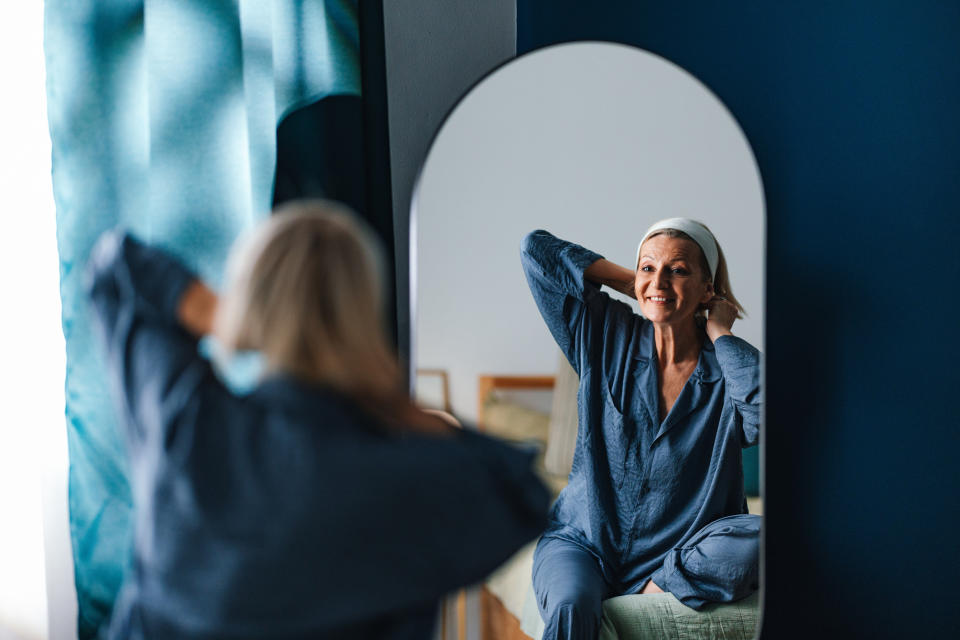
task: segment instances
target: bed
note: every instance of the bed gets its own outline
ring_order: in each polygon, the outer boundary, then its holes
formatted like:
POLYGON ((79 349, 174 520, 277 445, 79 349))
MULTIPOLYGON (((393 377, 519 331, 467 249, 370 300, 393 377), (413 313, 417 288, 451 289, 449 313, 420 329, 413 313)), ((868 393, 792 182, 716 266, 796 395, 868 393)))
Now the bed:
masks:
MULTIPOLYGON (((539 452, 535 462, 538 473, 556 497, 565 485, 576 434, 576 375, 563 362, 555 375, 482 375, 478 377, 478 425, 481 430, 516 443, 536 446, 539 452)), ((759 614, 759 593, 738 602, 711 606, 699 612, 684 606, 670 594, 623 595, 605 601, 601 638, 626 640, 714 638, 722 640, 745 640, 753 638, 759 614)), ((535 541, 523 548, 487 578, 480 590, 480 630, 483 640, 525 640, 540 639, 543 629, 530 579, 535 541)), ((763 513, 760 496, 747 497, 750 513, 763 513)))

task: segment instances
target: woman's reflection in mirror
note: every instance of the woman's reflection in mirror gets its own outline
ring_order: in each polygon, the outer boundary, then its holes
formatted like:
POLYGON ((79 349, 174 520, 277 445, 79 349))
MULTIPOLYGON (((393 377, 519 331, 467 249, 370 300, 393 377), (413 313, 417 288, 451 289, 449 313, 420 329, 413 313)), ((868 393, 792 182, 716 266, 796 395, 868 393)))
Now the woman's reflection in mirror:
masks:
POLYGON ((758 442, 761 401, 758 350, 732 333, 733 323, 744 311, 732 293, 726 263, 717 241, 704 224, 685 218, 673 218, 653 224, 639 242, 634 268, 622 267, 585 248, 540 230, 527 234, 522 245, 522 263, 531 292, 552 335, 580 376, 578 437, 569 482, 552 509, 547 529, 534 554, 533 583, 546 628, 544 638, 594 639, 599 632, 603 600, 618 595, 667 591, 692 608, 744 598, 757 590, 760 517, 748 514, 744 491, 741 449, 758 442), (603 284, 637 299, 642 316, 599 289, 603 284))

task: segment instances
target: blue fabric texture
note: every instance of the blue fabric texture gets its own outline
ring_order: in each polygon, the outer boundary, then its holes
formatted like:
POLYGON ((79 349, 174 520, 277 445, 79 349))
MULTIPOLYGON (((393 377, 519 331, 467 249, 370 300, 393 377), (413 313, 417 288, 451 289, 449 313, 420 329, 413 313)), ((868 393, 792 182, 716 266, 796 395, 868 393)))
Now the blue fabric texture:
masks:
POLYGON ((215 376, 210 362, 198 354, 198 341, 176 324, 176 306, 182 293, 195 277, 177 260, 122 233, 109 231, 95 247, 88 279, 99 333, 106 348, 108 376, 128 448, 135 508, 135 554, 110 625, 109 638, 378 638, 428 638, 433 627, 437 599, 449 591, 480 580, 544 528, 550 495, 531 467, 535 455, 468 430, 454 430, 448 437, 428 436, 387 429, 350 399, 329 388, 311 386, 285 376, 270 377, 247 396, 237 397, 215 376))
POLYGON ((597 557, 583 546, 569 540, 555 537, 541 537, 537 544, 532 573, 532 581, 539 611, 545 625, 542 635, 543 639, 588 640, 598 636, 601 625, 603 600, 615 595, 610 584, 605 579, 597 557))
POLYGON ((91 638, 106 620, 130 559, 131 498, 124 450, 104 381, 104 363, 97 345, 91 341, 90 320, 80 274, 97 236, 119 223, 174 252, 208 281, 218 284, 226 252, 236 237, 269 211, 275 158, 275 131, 278 120, 295 105, 332 93, 360 93, 357 0, 302 3, 294 0, 237 0, 213 3, 187 3, 170 0, 48 0, 45 4, 45 48, 48 102, 61 274, 62 318, 67 350, 66 419, 68 432, 70 524, 79 607, 79 636, 91 638))
POLYGON ((761 517, 753 514, 742 514, 724 517, 714 521, 702 529, 682 546, 671 550, 667 555, 662 566, 652 577, 653 582, 691 608, 699 610, 711 603, 738 601, 754 593, 759 587, 759 544, 761 517))
POLYGON ((652 324, 584 278, 584 269, 603 256, 540 230, 524 238, 520 257, 531 292, 552 335, 580 377, 578 435, 569 482, 553 506, 545 537, 556 537, 579 545, 596 558, 613 595, 639 592, 672 550, 685 544, 709 524, 725 516, 747 513, 741 452, 758 441, 761 400, 758 351, 739 337, 725 336, 712 343, 704 334, 698 364, 664 421, 660 421, 657 365, 652 324))
MULTIPOLYGON (((609 604, 611 598, 617 601, 615 609, 625 618, 638 617, 636 610, 646 613, 647 623, 662 634, 677 625, 666 624, 672 616, 655 619, 646 600, 624 600, 605 579, 595 556, 579 544, 556 537, 543 537, 538 541, 532 573, 533 585, 541 618, 545 623, 541 637, 545 640, 587 640, 604 636, 603 626, 621 626, 626 620, 604 620, 611 612, 609 604)), ((757 591, 759 577, 758 556, 760 516, 741 514, 721 518, 707 525, 682 546, 671 550, 651 579, 685 606, 698 611, 705 611, 710 604, 741 601, 757 591)), ((705 614, 699 627, 696 618, 688 618, 695 637, 700 637, 711 623, 711 617, 705 614)), ((752 634, 753 626, 748 625, 748 634, 752 634)))

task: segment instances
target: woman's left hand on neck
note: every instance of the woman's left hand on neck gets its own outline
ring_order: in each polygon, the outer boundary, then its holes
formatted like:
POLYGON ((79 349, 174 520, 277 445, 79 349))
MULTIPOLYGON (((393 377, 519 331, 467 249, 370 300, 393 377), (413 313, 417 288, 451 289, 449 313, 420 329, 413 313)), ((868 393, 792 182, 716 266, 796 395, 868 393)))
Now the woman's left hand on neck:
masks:
POLYGON ((707 318, 705 330, 710 340, 714 343, 720 336, 733 335, 731 329, 737 317, 738 311, 737 307, 732 303, 721 297, 715 296, 707 305, 707 318))

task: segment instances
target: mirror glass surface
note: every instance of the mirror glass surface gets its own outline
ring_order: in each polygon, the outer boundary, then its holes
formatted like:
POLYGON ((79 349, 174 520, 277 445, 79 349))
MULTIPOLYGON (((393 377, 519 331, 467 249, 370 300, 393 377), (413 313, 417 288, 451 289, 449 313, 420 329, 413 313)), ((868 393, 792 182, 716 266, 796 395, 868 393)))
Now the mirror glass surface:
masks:
MULTIPOLYGON (((538 311, 521 267, 520 248, 525 234, 539 228, 595 251, 615 263, 633 268, 638 242, 651 222, 670 217, 689 217, 703 222, 712 230, 726 256, 732 289, 748 314, 734 323, 732 332, 763 351, 763 264, 764 202, 760 178, 750 145, 730 112, 702 83, 673 63, 643 50, 611 43, 585 42, 554 46, 527 54, 493 71, 462 98, 439 129, 419 177, 411 213, 413 357, 417 396, 425 403, 448 408, 465 421, 514 440, 538 443, 544 456, 537 462, 556 491, 564 486, 576 435, 576 382, 538 311)), ((743 451, 748 495, 757 493, 755 447, 743 451)), ((759 496, 749 500, 752 513, 763 511, 759 496)), ((605 288, 612 295, 638 308, 635 300, 605 288)), ((522 619, 522 604, 512 604, 513 614, 522 619)), ((529 559, 521 571, 529 584, 529 559)))

